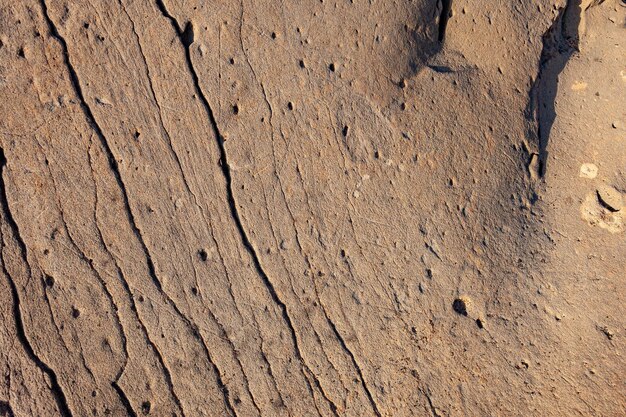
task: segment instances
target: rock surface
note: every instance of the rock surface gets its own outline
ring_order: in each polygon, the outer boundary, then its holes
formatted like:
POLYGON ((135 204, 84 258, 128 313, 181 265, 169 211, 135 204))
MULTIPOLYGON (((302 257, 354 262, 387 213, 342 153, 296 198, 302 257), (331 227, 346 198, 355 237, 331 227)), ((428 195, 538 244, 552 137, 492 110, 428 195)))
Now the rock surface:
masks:
POLYGON ((423 0, 188 1, 174 0, 0 0, 0 139, 1 143, 0 416, 575 416, 626 416, 626 234, 625 36, 626 4, 620 0, 540 0, 535 2, 423 0))

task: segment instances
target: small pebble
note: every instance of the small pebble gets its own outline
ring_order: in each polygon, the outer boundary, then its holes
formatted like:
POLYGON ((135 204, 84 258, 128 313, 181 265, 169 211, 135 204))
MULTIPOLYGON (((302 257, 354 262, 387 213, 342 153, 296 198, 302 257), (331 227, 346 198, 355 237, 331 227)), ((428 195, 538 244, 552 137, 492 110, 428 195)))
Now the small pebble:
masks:
POLYGON ((579 176, 583 178, 593 179, 597 177, 598 172, 598 168, 595 164, 589 163, 585 163, 581 165, 580 169, 579 176))

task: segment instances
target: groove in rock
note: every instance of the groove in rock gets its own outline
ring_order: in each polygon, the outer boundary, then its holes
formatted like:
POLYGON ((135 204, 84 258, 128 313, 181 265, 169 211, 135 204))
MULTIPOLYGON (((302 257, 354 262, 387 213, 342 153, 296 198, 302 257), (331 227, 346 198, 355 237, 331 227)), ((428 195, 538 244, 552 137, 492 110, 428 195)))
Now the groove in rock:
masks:
POLYGON ((420 390, 424 395, 427 399, 428 405, 433 416, 434 417, 440 417, 440 415, 437 411, 436 407, 435 407, 430 394, 427 389, 422 389, 424 390, 420 390))
MULTIPOLYGON (((272 143, 274 140, 274 128, 273 123, 274 113, 265 88, 262 82, 258 76, 254 67, 251 62, 243 42, 242 30, 244 21, 244 5, 242 0, 241 5, 241 10, 239 30, 239 43, 245 57, 246 62, 253 75, 255 82, 259 85, 269 113, 269 122, 271 129, 271 133, 272 143)), ((337 405, 328 396, 322 387, 321 384, 316 376, 302 360, 303 365, 313 377, 317 388, 329 405, 334 415, 338 416, 337 409, 338 411, 337 405)), ((278 176, 281 192, 295 228, 295 221, 284 192, 282 181, 278 176)), ((309 379, 304 376, 310 386, 309 379)), ((312 386, 308 388, 312 391, 312 386)), ((328 316, 325 317, 329 320, 328 316)), ((274 154, 274 160, 276 160, 274 154)))
POLYGON ((537 127, 534 133, 538 144, 538 160, 537 173, 540 178, 545 176, 548 157, 548 143, 552 127, 556 117, 555 101, 558 90, 558 78, 572 55, 578 51, 579 43, 578 27, 583 13, 581 6, 582 0, 568 0, 565 7, 561 10, 551 26, 542 37, 543 44, 537 76, 530 91, 530 99, 527 111, 528 116, 536 121, 537 127))
MULTIPOLYGON (((16 326, 16 332, 18 339, 29 357, 41 371, 47 375, 50 381, 50 387, 58 407, 63 417, 71 417, 72 415, 68 405, 66 397, 58 382, 56 374, 42 359, 38 357, 28 339, 25 330, 21 312, 19 295, 15 281, 6 267, 4 259, 3 249, 0 258, 3 272, 7 277, 11 291, 13 302, 13 314, 15 318, 16 326)), ((4 153, 4 149, 0 148, 0 206, 2 210, 2 216, 7 222, 13 233, 14 238, 17 240, 20 250, 22 259, 26 264, 29 274, 32 274, 27 259, 26 246, 20 235, 18 226, 12 215, 8 203, 8 197, 6 187, 4 180, 4 171, 7 161, 4 153)), ((2 235, 2 247, 6 246, 2 235)))
POLYGON ((438 40, 440 43, 444 42, 446 33, 447 27, 448 22, 451 16, 452 8, 451 10, 452 4, 452 0, 440 0, 441 4, 441 10, 438 22, 438 40))
MULTIPOLYGON (((171 23, 185 49, 187 64, 195 86, 196 91, 208 116, 220 153, 220 164, 226 183, 227 197, 232 217, 245 247, 252 259, 257 273, 261 277, 273 300, 279 307, 290 332, 299 361, 305 365, 299 346, 294 325, 288 314, 286 305, 279 297, 273 284, 261 265, 260 260, 243 226, 236 204, 233 191, 231 170, 228 161, 224 143, 224 138, 219 129, 211 107, 199 84, 199 78, 192 64, 190 46, 193 41, 193 26, 189 21, 183 30, 176 19, 169 13, 162 0, 155 0, 161 12, 171 23)), ((313 374, 318 389, 320 385, 318 378, 313 374)))
MULTIPOLYGON (((95 189, 94 220, 100 243, 112 260, 115 266, 119 280, 124 289, 127 294, 131 309, 140 326, 144 339, 156 357, 162 369, 167 386, 176 404, 180 404, 180 400, 175 392, 170 371, 167 367, 165 363, 162 355, 155 344, 150 338, 146 326, 142 321, 136 306, 135 300, 129 284, 115 258, 106 244, 101 230, 97 221, 98 199, 98 195, 90 147, 88 152, 89 162, 95 189)), ((121 368, 113 381, 117 383, 121 377, 124 368, 121 368)))
POLYGON ((86 101, 76 72, 70 61, 67 43, 65 39, 61 36, 49 15, 45 0, 40 0, 44 16, 48 26, 51 35, 61 44, 63 52, 63 58, 69 73, 72 85, 79 99, 80 105, 84 112, 89 123, 96 133, 107 154, 107 158, 118 185, 122 191, 125 209, 133 231, 140 243, 147 259, 150 275, 158 289, 162 292, 162 285, 156 274, 154 264, 148 250, 142 235, 136 224, 130 205, 126 187, 122 179, 118 163, 102 130, 98 124, 91 110, 86 101))
POLYGON ((352 363, 356 370, 364 390, 373 409, 376 416, 381 417, 382 415, 380 412, 371 392, 365 382, 364 376, 362 371, 360 367, 357 362, 353 353, 348 347, 344 339, 339 332, 334 323, 329 317, 324 308, 324 313, 328 322, 332 329, 343 350, 347 353, 350 358, 352 363))
MULTIPOLYGON (((122 192, 126 212, 133 231, 141 245, 147 262, 151 278, 158 289, 167 299, 178 315, 190 329, 195 337, 200 340, 205 354, 215 373, 218 386, 224 395, 226 407, 231 415, 237 415, 231 403, 228 389, 222 380, 221 375, 216 365, 213 361, 206 345, 202 339, 196 326, 186 317, 182 313, 171 299, 164 291, 156 273, 155 266, 146 244, 134 218, 130 205, 126 187, 121 177, 120 169, 102 129, 98 124, 85 98, 76 72, 70 61, 67 43, 54 24, 49 15, 45 0, 41 0, 42 10, 51 35, 59 41, 62 47, 64 60, 69 73, 72 84, 78 97, 83 111, 106 151, 111 169, 122 192)), ((184 33, 183 41, 187 40, 189 36, 187 27, 184 33)), ((182 404, 175 395, 179 409, 183 412, 182 404)))
POLYGON ((111 385, 118 395, 122 404, 123 404, 126 411, 129 417, 137 417, 137 414, 132 407, 132 406, 128 398, 125 393, 121 388, 116 381, 112 381, 111 385))
MULTIPOLYGON (((130 206, 127 189, 121 177, 121 173, 117 162, 102 130, 96 121, 95 117, 87 103, 85 98, 76 72, 69 58, 69 52, 66 40, 61 36, 49 15, 45 0, 41 0, 41 7, 51 35, 61 44, 63 53, 64 62, 68 70, 72 85, 79 99, 80 105, 83 110, 88 121, 96 133, 106 153, 109 164, 118 185, 122 191, 123 201, 128 220, 132 230, 142 247, 149 271, 149 274, 153 282, 161 294, 165 296, 176 312, 187 325, 190 325, 189 321, 180 311, 164 291, 161 283, 157 276, 155 267, 142 235, 137 225, 130 206)), ((182 414, 184 415, 182 404, 172 390, 173 396, 182 414)), ((190 326, 193 333, 197 334, 194 326, 190 326)), ((206 345, 204 345, 205 352, 207 350, 206 345)), ((211 360, 209 355, 208 359, 211 360)))

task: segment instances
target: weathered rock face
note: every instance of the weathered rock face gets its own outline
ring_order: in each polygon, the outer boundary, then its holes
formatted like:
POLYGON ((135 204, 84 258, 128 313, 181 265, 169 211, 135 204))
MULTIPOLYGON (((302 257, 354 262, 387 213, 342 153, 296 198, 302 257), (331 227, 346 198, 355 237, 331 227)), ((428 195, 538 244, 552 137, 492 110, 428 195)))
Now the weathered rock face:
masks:
POLYGON ((350 416, 625 415, 625 350, 626 254, 624 206, 626 189, 624 29, 626 10, 623 1, 542 1, 537 2, 406 0, 237 1, 119 0, 0 0, 1 277, 0 282, 0 416, 152 415, 157 416, 350 416))

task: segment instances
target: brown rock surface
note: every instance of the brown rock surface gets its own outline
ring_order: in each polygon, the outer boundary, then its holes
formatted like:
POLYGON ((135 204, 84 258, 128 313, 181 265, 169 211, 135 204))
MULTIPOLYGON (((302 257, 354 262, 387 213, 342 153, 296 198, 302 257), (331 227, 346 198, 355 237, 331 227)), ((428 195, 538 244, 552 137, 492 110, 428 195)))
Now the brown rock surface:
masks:
POLYGON ((1 150, 0 415, 11 416, 613 416, 626 415, 626 258, 625 3, 621 0, 542 0, 535 2, 423 0, 184 1, 178 0, 0 0, 0 144, 1 150))

